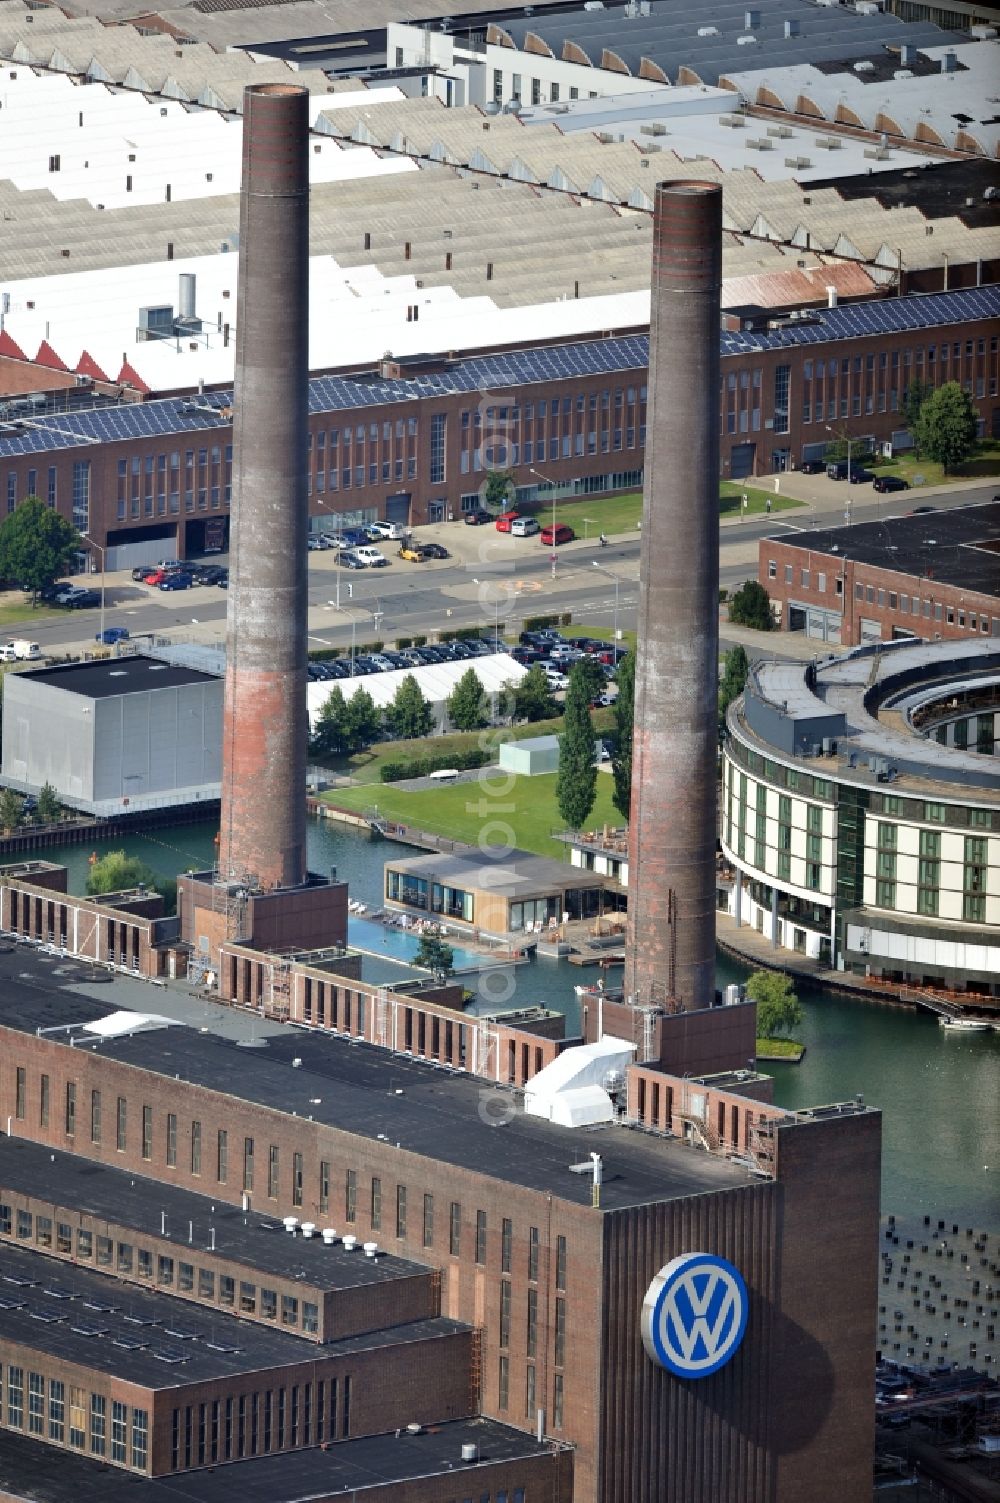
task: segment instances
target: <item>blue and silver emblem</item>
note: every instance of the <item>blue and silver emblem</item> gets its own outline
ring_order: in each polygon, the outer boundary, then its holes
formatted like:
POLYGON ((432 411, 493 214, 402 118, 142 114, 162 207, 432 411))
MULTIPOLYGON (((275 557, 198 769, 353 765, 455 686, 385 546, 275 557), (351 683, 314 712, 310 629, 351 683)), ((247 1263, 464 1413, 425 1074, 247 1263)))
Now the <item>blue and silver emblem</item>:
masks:
POLYGON ((724 1258, 704 1253, 687 1253, 673 1259, 655 1275, 644 1298, 641 1321, 642 1341, 651 1360, 680 1378, 703 1378, 721 1369, 736 1352, 745 1334, 749 1305, 747 1290, 740 1272, 724 1258))

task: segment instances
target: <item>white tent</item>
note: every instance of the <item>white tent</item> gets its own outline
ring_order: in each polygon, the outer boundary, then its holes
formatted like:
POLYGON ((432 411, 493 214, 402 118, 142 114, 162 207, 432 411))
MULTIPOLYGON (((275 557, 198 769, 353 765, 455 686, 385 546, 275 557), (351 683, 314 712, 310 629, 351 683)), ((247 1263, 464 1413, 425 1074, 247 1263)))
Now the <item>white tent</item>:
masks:
POLYGON ((613 1120, 614 1107, 606 1086, 609 1076, 624 1073, 635 1053, 634 1046, 606 1036, 595 1043, 576 1046, 565 1051, 531 1079, 525 1090, 524 1110, 526 1115, 538 1116, 563 1126, 578 1127, 613 1120))
POLYGON ((339 687, 345 699, 350 699, 361 687, 369 693, 378 709, 385 709, 391 705, 400 685, 407 675, 412 673, 422 693, 443 719, 445 702, 453 692, 458 682, 470 668, 474 669, 488 695, 498 693, 506 684, 519 684, 528 670, 504 652, 484 657, 391 671, 339 680, 311 681, 308 687, 307 703, 311 729, 334 687, 339 687))

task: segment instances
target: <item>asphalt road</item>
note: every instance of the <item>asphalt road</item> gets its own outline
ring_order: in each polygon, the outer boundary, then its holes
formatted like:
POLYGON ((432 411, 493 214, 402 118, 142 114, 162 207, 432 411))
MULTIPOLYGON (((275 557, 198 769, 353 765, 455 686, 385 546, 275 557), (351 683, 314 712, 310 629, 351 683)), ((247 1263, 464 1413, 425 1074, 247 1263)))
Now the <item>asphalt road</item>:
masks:
MULTIPOLYGON (((531 615, 572 612, 575 620, 601 626, 635 626, 640 539, 637 533, 600 548, 592 538, 559 548, 553 570, 550 553, 533 539, 513 539, 488 527, 472 529, 457 523, 420 531, 445 543, 455 556, 448 560, 413 565, 395 557, 395 544, 384 545, 391 565, 379 570, 349 571, 337 565, 333 552, 309 554, 309 645, 348 646, 378 636, 387 640, 454 626, 500 622, 512 625, 531 615)), ((166 593, 114 576, 106 583, 105 624, 127 626, 133 636, 147 631, 176 640, 220 641, 224 635, 227 593, 210 587, 166 593)), ((763 536, 833 525, 842 521, 843 493, 841 487, 800 510, 723 524, 719 582, 731 589, 757 574, 757 544, 763 536)), ((101 621, 97 608, 79 612, 40 613, 35 620, 7 628, 10 636, 25 636, 38 642, 43 652, 79 650, 93 643, 101 621)), ((917 496, 880 496, 854 488, 853 520, 859 522, 907 511, 917 496)), ((994 482, 970 489, 918 493, 919 504, 946 507, 990 499, 997 489, 994 482)))

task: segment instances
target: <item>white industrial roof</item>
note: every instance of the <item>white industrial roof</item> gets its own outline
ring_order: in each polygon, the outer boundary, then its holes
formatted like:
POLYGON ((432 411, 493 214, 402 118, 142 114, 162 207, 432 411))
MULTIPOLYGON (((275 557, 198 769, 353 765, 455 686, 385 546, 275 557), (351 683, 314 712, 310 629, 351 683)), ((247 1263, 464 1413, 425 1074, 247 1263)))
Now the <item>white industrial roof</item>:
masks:
POLYGON ((410 674, 415 678, 423 695, 431 704, 440 705, 450 696, 459 681, 470 668, 474 669, 487 694, 497 693, 506 685, 519 683, 528 670, 505 653, 491 656, 401 670, 395 670, 336 681, 313 681, 308 684, 307 697, 310 725, 314 726, 319 714, 334 688, 339 688, 346 700, 361 688, 367 691, 378 709, 385 709, 391 704, 403 680, 410 674))
POLYGON ((605 1036, 595 1042, 567 1049, 532 1078, 525 1091, 524 1108, 526 1114, 545 1118, 565 1126, 582 1126, 613 1119, 614 1108, 605 1084, 610 1074, 624 1072, 633 1061, 636 1046, 609 1036, 605 1036))

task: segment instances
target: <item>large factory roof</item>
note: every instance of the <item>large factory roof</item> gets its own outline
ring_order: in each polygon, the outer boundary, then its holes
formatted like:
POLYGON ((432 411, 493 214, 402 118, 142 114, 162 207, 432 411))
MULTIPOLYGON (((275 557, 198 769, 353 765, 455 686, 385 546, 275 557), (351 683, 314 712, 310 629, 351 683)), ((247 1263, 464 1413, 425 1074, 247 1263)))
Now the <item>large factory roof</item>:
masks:
MULTIPOLYGON (((584 375, 641 376, 648 364, 648 339, 642 334, 503 352, 447 362, 445 369, 399 378, 330 375, 314 377, 310 383, 310 412, 335 413, 458 393, 489 393, 537 383, 546 385, 584 375)), ((722 356, 752 356, 755 352, 821 344, 911 330, 916 332, 1000 315, 1000 287, 993 286, 848 304, 811 313, 808 318, 785 323, 779 329, 758 332, 723 330, 720 335, 722 356)), ((135 403, 39 418, 28 425, 0 424, 0 457, 148 438, 161 439, 228 426, 232 394, 228 389, 195 401, 172 399, 135 403)))
MULTIPOLYGON (((3 1293, 0 1299, 0 1341, 29 1349, 154 1390, 173 1388, 180 1382, 205 1382, 253 1371, 315 1361, 319 1348, 301 1337, 244 1320, 221 1309, 137 1285, 122 1285, 78 1264, 70 1268, 33 1249, 5 1244, 3 1251, 3 1293)), ((438 1316, 323 1344, 322 1357, 334 1358, 339 1355, 450 1336, 462 1328, 458 1322, 438 1316)))
POLYGON ((847 560, 996 597, 1000 602, 1000 502, 994 501, 937 510, 921 511, 845 526, 781 534, 775 541, 815 553, 830 553, 847 560))
POLYGON ((116 697, 133 693, 142 693, 217 681, 212 675, 147 657, 130 655, 85 663, 69 664, 39 669, 19 676, 23 682, 63 690, 93 700, 116 697))
POLYGON ((55 1466, 51 1446, 28 1435, 5 1429, 0 1454, 0 1489, 6 1497, 31 1499, 31 1503, 232 1503, 234 1496, 242 1503, 313 1503, 319 1499, 357 1496, 358 1491, 381 1487, 387 1500, 411 1482, 426 1488, 429 1479, 441 1476, 441 1487, 457 1487, 461 1477, 462 1494, 491 1497, 491 1466, 551 1453, 552 1441, 537 1442, 531 1434, 482 1418, 437 1423, 415 1435, 407 1431, 351 1439, 153 1478, 147 1477, 62 1448, 55 1466), (477 1461, 469 1464, 462 1455, 464 1444, 475 1445, 477 1461))
POLYGON ((328 1247, 319 1237, 287 1236, 280 1221, 259 1210, 245 1213, 238 1207, 161 1180, 143 1177, 110 1164, 92 1162, 79 1155, 52 1151, 48 1146, 12 1137, 0 1139, 0 1199, 6 1193, 43 1196, 48 1203, 67 1209, 81 1209, 91 1216, 173 1245, 178 1258, 190 1257, 194 1248, 209 1248, 222 1260, 250 1266, 261 1273, 294 1280, 316 1289, 332 1291, 371 1286, 420 1274, 423 1266, 383 1250, 374 1258, 344 1250, 340 1243, 328 1247))
MULTIPOLYGON (((591 1204, 591 1185, 570 1169, 584 1149, 602 1154, 605 1168, 602 1206, 606 1211, 739 1187, 753 1190, 754 1182, 746 1167, 614 1125, 587 1131, 585 1145, 576 1132, 518 1112, 498 1131, 480 1112, 483 1081, 463 1074, 451 1074, 397 1053, 296 1028, 268 1037, 262 1047, 247 1049, 195 1027, 174 1027, 99 1043, 96 1052, 127 1064, 280 1112, 308 1116, 346 1135, 374 1141, 382 1137, 400 1145, 401 1151, 532 1190, 578 1206, 591 1204)), ((98 1002, 66 985, 45 957, 21 951, 0 956, 0 1025, 34 1033, 36 1028, 86 1024, 118 1004, 105 986, 98 1002)), ((198 1019, 212 1028, 210 1014, 198 1019)))
POLYGON ((718 0, 708 8, 677 4, 675 0, 649 0, 647 14, 624 5, 585 7, 506 22, 490 30, 521 49, 530 41, 532 50, 570 61, 586 63, 664 82, 716 84, 733 69, 763 68, 780 70, 796 63, 850 60, 907 41, 918 47, 939 45, 959 39, 929 23, 907 24, 880 10, 868 15, 842 5, 818 6, 805 0, 757 0, 752 10, 741 0, 718 0), (748 15, 756 19, 748 28, 748 15))

